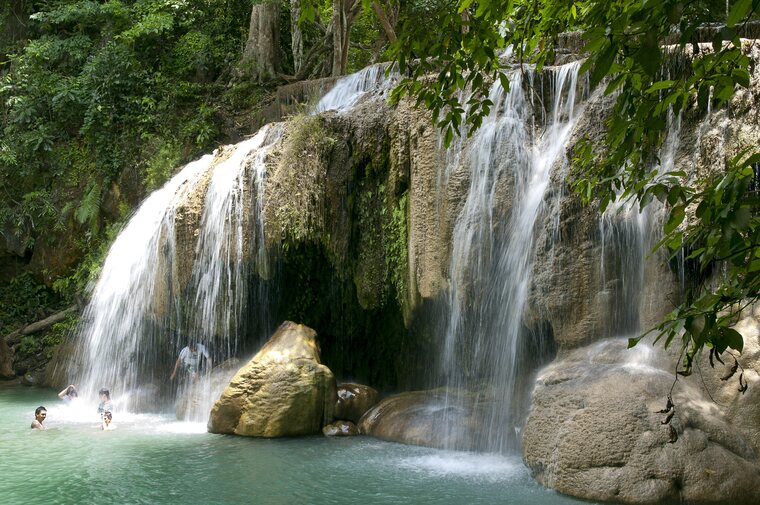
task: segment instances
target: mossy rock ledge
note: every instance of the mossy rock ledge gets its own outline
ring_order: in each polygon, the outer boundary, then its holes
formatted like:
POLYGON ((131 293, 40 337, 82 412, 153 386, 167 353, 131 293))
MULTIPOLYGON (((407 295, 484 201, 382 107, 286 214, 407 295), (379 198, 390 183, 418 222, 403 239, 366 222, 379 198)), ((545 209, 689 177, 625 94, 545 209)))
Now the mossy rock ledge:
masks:
POLYGON ((253 358, 238 371, 211 410, 208 426, 209 432, 268 438, 317 434, 332 420, 336 397, 336 381, 331 371, 320 362, 316 331, 306 326, 286 321, 275 332, 269 340, 253 358))

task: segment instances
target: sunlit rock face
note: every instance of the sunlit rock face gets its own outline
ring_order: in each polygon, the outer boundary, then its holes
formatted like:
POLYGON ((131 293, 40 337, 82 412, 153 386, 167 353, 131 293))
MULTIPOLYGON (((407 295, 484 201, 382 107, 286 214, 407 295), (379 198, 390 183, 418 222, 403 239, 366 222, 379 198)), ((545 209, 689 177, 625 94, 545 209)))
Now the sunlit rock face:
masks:
MULTIPOLYGON (((524 460, 538 481, 561 492, 587 499, 628 503, 658 503, 664 501, 679 501, 689 503, 760 503, 760 465, 755 439, 737 423, 733 411, 743 405, 743 423, 758 425, 757 402, 752 397, 734 398, 730 404, 717 404, 707 394, 698 375, 679 379, 673 391, 674 415, 668 421, 668 413, 657 413, 666 407, 666 400, 674 382, 674 364, 669 356, 645 346, 627 350, 625 339, 611 339, 573 350, 540 373, 534 395, 533 408, 524 431, 524 460)), ((718 402, 726 398, 720 395, 727 389, 736 389, 738 376, 729 385, 721 385, 711 392, 718 402)), ((702 376, 717 375, 705 364, 701 364, 702 376)), ((750 387, 760 387, 760 380, 755 376, 750 387)), ((757 359, 756 347, 750 354, 757 359)))
MULTIPOLYGON (((739 370, 734 377, 723 382, 727 368, 718 363, 712 370, 706 353, 697 357, 693 376, 679 377, 672 392, 676 412, 666 426, 666 414, 659 414, 674 384, 678 347, 626 350, 624 336, 634 336, 656 325, 683 297, 683 265, 653 251, 661 225, 656 202, 644 212, 622 206, 611 208, 600 218, 597 208, 581 206, 576 196, 566 190, 559 196, 554 212, 546 215, 539 229, 527 321, 541 321, 552 330, 560 357, 539 374, 533 393, 531 411, 523 431, 523 459, 540 482, 559 491, 586 499, 632 503, 655 503, 663 500, 693 503, 760 503, 759 468, 760 446, 760 379, 758 363, 758 309, 748 309, 736 326, 745 338, 745 348, 739 358, 749 390, 739 393, 739 370)), ((668 122, 667 137, 659 155, 660 171, 683 171, 690 182, 723 172, 726 161, 747 149, 756 149, 760 131, 760 73, 754 65, 749 88, 739 90, 726 109, 701 111, 691 108, 668 122)), ((594 94, 568 145, 585 136, 600 143, 604 125, 597 119, 610 114, 612 98, 594 94)), ((562 193, 563 175, 556 171, 554 185, 562 193)), ((686 223, 695 222, 694 207, 686 211, 686 223)), ((758 62, 760 52, 756 47, 748 53, 758 62)), ((722 355, 729 368, 735 361, 722 355)))
POLYGON ((211 410, 208 426, 209 432, 261 437, 278 437, 317 434, 332 419, 336 396, 336 385, 332 372, 320 362, 316 334, 312 329, 286 320, 262 348, 233 378, 211 410))

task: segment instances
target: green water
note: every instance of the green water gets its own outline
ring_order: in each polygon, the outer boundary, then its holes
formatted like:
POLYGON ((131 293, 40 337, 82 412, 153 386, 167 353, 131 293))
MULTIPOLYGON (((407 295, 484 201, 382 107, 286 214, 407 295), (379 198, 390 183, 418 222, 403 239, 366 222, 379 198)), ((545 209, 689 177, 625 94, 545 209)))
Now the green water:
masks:
POLYGON ((0 386, 0 505, 63 504, 191 504, 195 505, 232 504, 278 505, 467 504, 555 505, 580 503, 535 485, 518 458, 441 451, 384 442, 365 437, 339 438, 312 437, 296 439, 267 440, 208 434, 203 425, 177 422, 167 416, 114 413, 115 431, 101 432, 94 404, 65 407, 52 391, 14 386, 0 386), (38 404, 48 408, 45 432, 28 429, 38 404))

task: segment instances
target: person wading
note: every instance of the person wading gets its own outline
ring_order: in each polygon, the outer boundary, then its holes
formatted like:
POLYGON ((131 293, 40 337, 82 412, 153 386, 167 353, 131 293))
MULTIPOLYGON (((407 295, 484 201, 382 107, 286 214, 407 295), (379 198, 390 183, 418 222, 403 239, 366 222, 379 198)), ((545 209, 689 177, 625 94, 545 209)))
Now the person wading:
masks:
POLYGON ((206 369, 210 370, 212 363, 207 350, 204 345, 191 342, 181 350, 175 364, 169 379, 173 381, 181 367, 185 374, 194 381, 198 378, 201 366, 201 355, 206 359, 206 369))
POLYGON ((46 429, 43 423, 46 418, 47 414, 46 408, 43 406, 39 406, 35 411, 35 420, 31 424, 31 429, 45 430, 46 429))

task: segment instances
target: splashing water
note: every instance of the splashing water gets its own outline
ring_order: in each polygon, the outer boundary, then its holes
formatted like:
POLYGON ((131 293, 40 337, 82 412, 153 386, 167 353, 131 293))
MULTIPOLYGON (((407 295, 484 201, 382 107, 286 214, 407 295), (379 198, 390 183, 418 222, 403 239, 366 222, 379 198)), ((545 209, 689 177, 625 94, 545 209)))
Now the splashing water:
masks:
POLYGON ((161 189, 155 192, 143 203, 112 245, 89 303, 84 313, 84 326, 80 334, 84 344, 74 362, 81 367, 79 384, 81 395, 92 398, 102 386, 121 393, 116 405, 122 408, 131 408, 132 401, 123 394, 128 391, 134 393, 142 386, 157 380, 151 368, 157 349, 165 347, 166 334, 158 328, 165 326, 169 317, 165 302, 175 289, 172 261, 176 253, 174 244, 175 210, 174 204, 194 188, 203 173, 210 168, 214 155, 208 155, 187 165, 161 189))

